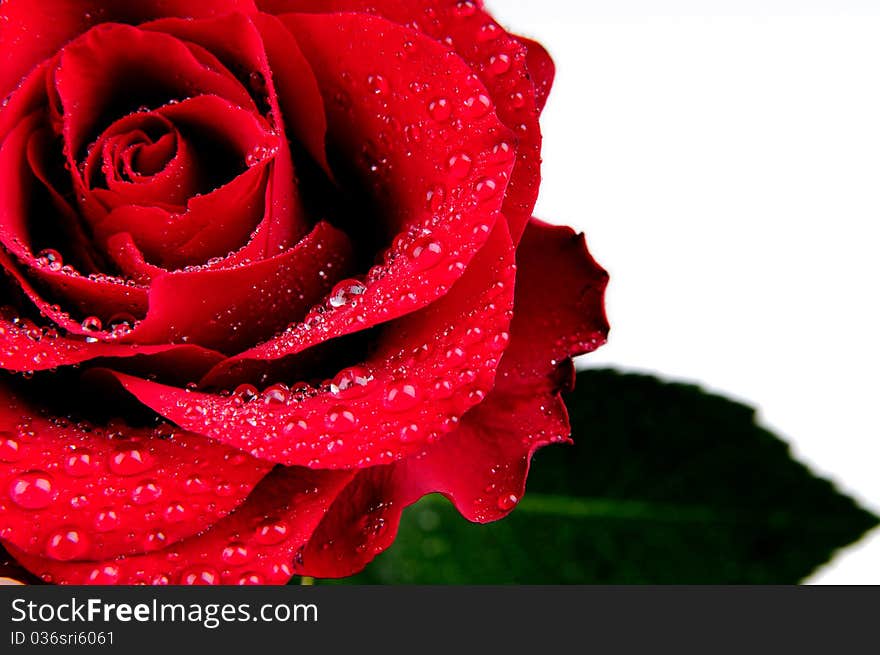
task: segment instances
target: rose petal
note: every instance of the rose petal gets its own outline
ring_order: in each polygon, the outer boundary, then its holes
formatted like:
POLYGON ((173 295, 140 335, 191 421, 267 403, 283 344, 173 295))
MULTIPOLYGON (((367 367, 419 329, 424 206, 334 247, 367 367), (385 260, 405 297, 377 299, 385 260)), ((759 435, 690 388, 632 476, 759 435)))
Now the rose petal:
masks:
POLYGON ((204 530, 237 508, 272 467, 246 455, 200 437, 168 429, 142 429, 120 426, 100 428, 55 417, 48 418, 6 388, 0 388, 0 513, 4 518, 0 538, 25 552, 54 559, 98 560, 163 548, 204 530), (64 549, 53 541, 57 536, 75 532, 77 540, 65 539, 64 549))
POLYGON ((60 562, 25 554, 13 547, 8 549, 17 561, 33 573, 57 583, 69 584, 285 584, 290 578, 299 552, 331 503, 353 475, 347 472, 312 471, 299 468, 278 468, 263 480, 239 509, 204 532, 163 551, 100 562, 60 562))
POLYGON ((17 47, 0 49, 0 97, 8 94, 29 71, 56 52, 66 43, 100 22, 123 22, 135 24, 167 16, 199 18, 225 14, 237 11, 248 13, 255 10, 253 0, 202 0, 195 2, 188 0, 140 0, 133 2, 122 0, 41 0, 35 3, 31 0, 7 0, 0 8, 0 23, 4 23, 4 38, 17 47))
POLYGON ((84 147, 96 137, 101 126, 145 106, 153 108, 167 104, 170 100, 181 100, 202 94, 218 95, 245 109, 256 110, 251 97, 237 79, 208 51, 194 44, 187 44, 169 35, 118 24, 104 24, 94 28, 64 48, 55 75, 55 84, 63 109, 63 127, 66 151, 70 164, 74 168, 84 147), (128 79, 137 81, 127 84, 128 79))
POLYGON ((147 406, 187 430, 207 436, 272 462, 318 468, 361 467, 393 461, 412 453, 455 426, 460 416, 482 400, 492 387, 499 356, 505 345, 513 299, 514 270, 511 244, 504 223, 500 223, 489 242, 452 290, 441 300, 388 326, 380 333, 369 358, 360 366, 362 383, 340 384, 336 394, 331 386, 302 394, 284 394, 279 398, 265 397, 249 402, 208 393, 192 392, 121 374, 114 373, 125 388, 147 406))
MULTIPOLYGON (((326 125, 323 106, 315 80, 290 36, 284 47, 283 61, 269 63, 267 49, 277 47, 263 41, 263 24, 272 18, 253 15, 233 14, 208 20, 160 20, 143 25, 142 29, 167 33, 206 48, 243 81, 260 109, 268 109, 268 117, 279 136, 280 143, 284 144, 287 137, 285 120, 303 114, 310 116, 301 129, 293 131, 293 135, 309 147, 313 158, 322 156, 326 125), (286 106, 283 111, 279 104, 279 92, 286 98, 293 94, 296 100, 296 108, 286 106)), ((211 267, 225 267, 265 257, 265 253, 278 252, 289 247, 306 234, 310 226, 302 209, 289 148, 282 147, 273 157, 266 199, 267 213, 250 243, 211 267)))
MULTIPOLYGON (((128 232, 149 261, 163 268, 174 269, 203 263, 213 257, 225 255, 242 247, 263 217, 267 174, 272 155, 280 146, 278 137, 266 130, 252 113, 242 110, 215 96, 199 96, 179 103, 161 108, 154 114, 169 121, 180 133, 179 141, 193 153, 188 164, 190 168, 182 172, 177 181, 160 179, 162 186, 173 184, 176 192, 190 187, 192 197, 183 199, 186 206, 175 211, 158 206, 157 184, 123 184, 111 189, 95 189, 90 192, 105 207, 112 210, 108 213, 100 212, 93 226, 97 240, 103 242, 119 232, 128 232), (214 157, 229 180, 217 188, 204 188, 201 195, 194 195, 198 190, 197 178, 200 171, 205 175, 213 166, 203 157, 214 157), (222 143, 225 154, 203 145, 222 143), (256 151, 267 153, 256 160, 256 151), (189 142, 198 133, 198 142, 189 142)), ((133 115, 119 121, 117 129, 125 129, 125 124, 140 116, 133 115)))
POLYGON ((338 275, 345 275, 350 262, 351 247, 347 235, 323 222, 318 224, 309 236, 287 252, 256 262, 226 269, 186 270, 160 275, 153 280, 149 293, 150 306, 146 318, 129 334, 121 340, 126 343, 152 344, 185 341, 228 352, 235 352, 259 339, 269 337, 291 322, 299 320, 308 308, 327 293, 338 275))
POLYGON ((214 54, 231 70, 246 75, 252 94, 258 102, 268 102, 279 127, 287 126, 289 132, 306 150, 313 159, 329 174, 330 170, 326 159, 325 142, 327 127, 323 101, 314 75, 292 36, 278 20, 271 16, 263 14, 250 15, 232 14, 215 19, 195 21, 175 19, 165 19, 142 25, 142 29, 161 31, 199 44, 214 54))
MULTIPOLYGON (((421 31, 437 41, 449 43, 485 85, 500 120, 515 133, 517 156, 503 208, 514 242, 518 241, 530 218, 537 198, 540 175, 541 132, 538 122, 538 99, 543 90, 535 90, 528 67, 526 47, 516 38, 506 33, 477 2, 453 0, 386 0, 377 3, 373 0, 256 0, 261 9, 270 13, 297 12, 359 12, 374 13, 400 24, 410 26, 421 31)), ((473 96, 476 106, 480 105, 479 94, 473 96)), ((511 140, 506 147, 512 149, 515 143, 511 140)))
POLYGON ((206 367, 214 365, 223 360, 223 354, 196 346, 184 344, 169 344, 150 346, 112 343, 60 336, 54 327, 37 325, 26 319, 5 316, 0 312, 0 369, 10 372, 30 372, 50 370, 60 367, 78 364, 100 358, 119 358, 146 357, 174 352, 182 361, 175 366, 180 372, 188 371, 189 380, 199 377, 206 367))
MULTIPOLYGON (((511 136, 488 109, 481 117, 472 116, 467 130, 458 131, 449 123, 431 121, 427 109, 435 93, 443 96, 460 108, 480 87, 461 60, 442 46, 414 32, 381 19, 364 15, 303 16, 283 16, 315 71, 328 108, 331 138, 343 161, 362 162, 364 178, 376 177, 375 190, 393 233, 405 230, 393 243, 382 265, 375 267, 367 277, 357 303, 342 303, 313 324, 294 325, 284 334, 231 360, 230 366, 249 360, 269 361, 289 357, 315 345, 404 316, 441 297, 464 272, 475 252, 486 242, 498 217, 506 180, 513 163, 513 151, 499 153, 495 146, 511 136), (420 143, 411 149, 396 138, 380 148, 381 135, 394 124, 418 126, 420 143), (363 143, 370 143, 385 160, 386 173, 374 175, 363 158, 363 143), (343 94, 360 101, 341 106, 334 99, 343 94), (413 50, 400 65, 398 54, 413 50), (378 85, 388 93, 376 93, 370 85, 378 85), (432 94, 421 88, 430 85, 432 94)), ((375 234, 379 228, 368 223, 360 228, 375 234)))
POLYGON ((566 409, 559 392, 568 387, 574 375, 570 357, 597 348, 608 334, 602 298, 608 277, 587 252, 583 238, 568 228, 554 227, 532 220, 518 249, 517 294, 510 346, 502 359, 497 385, 484 402, 463 416, 459 429, 402 462, 361 472, 334 504, 304 551, 298 573, 320 577, 343 577, 355 573, 393 542, 402 509, 428 493, 438 492, 448 497, 468 520, 485 523, 505 517, 522 497, 532 455, 539 447, 567 440, 570 431, 566 409))
POLYGON ((532 219, 517 250, 517 295, 511 334, 516 335, 505 354, 498 382, 502 389, 514 389, 523 384, 532 385, 540 379, 551 380, 554 368, 569 358, 593 351, 605 342, 609 328, 604 307, 604 297, 609 275, 597 264, 588 251, 583 234, 576 234, 570 227, 554 226, 532 219))
POLYGON ((544 110, 555 76, 555 65, 550 55, 540 43, 524 37, 516 37, 527 48, 527 68, 533 79, 536 97, 537 109, 539 113, 544 110))

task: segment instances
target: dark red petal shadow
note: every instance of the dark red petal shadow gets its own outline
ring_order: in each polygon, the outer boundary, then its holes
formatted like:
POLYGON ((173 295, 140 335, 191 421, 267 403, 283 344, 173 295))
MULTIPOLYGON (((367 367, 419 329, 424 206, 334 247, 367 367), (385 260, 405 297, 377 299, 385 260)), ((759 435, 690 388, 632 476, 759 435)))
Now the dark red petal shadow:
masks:
POLYGON ((116 119, 135 111, 142 105, 154 108, 175 100, 184 100, 200 94, 217 95, 244 109, 257 110, 246 89, 211 53, 197 45, 183 42, 169 35, 118 24, 104 24, 94 28, 64 48, 54 75, 55 86, 63 109, 63 133, 68 161, 74 169, 83 150, 109 121, 99 124, 100 119, 116 119))
POLYGON ((0 20, 4 25, 4 41, 14 42, 17 47, 0 49, 0 97, 8 94, 30 70, 54 54, 66 43, 100 22, 123 22, 135 24, 158 18, 172 16, 199 18, 221 15, 235 11, 252 12, 255 8, 253 0, 140 0, 48 0, 7 0, 0 8, 0 20))
MULTIPOLYGON (((25 118, 12 129, 0 145, 0 175, 6 182, 0 200, 0 243, 7 253, 0 253, 0 261, 10 274, 22 280, 24 289, 42 309, 58 316, 59 324, 74 332, 82 331, 77 321, 72 321, 47 307, 53 303, 45 302, 37 290, 24 280, 24 269, 36 280, 50 287, 55 298, 63 299, 74 308, 111 315, 124 312, 135 314, 146 309, 146 292, 109 276, 86 277, 63 267, 63 261, 42 262, 30 248, 30 231, 36 225, 29 225, 29 220, 38 222, 46 218, 30 216, 35 196, 48 195, 45 174, 38 168, 41 148, 34 146, 35 139, 42 139, 41 114, 35 113, 25 118)), ((69 214, 68 221, 73 228, 75 217, 69 214)))
POLYGON ((484 245, 498 218, 508 175, 513 164, 510 134, 487 107, 471 116, 468 130, 460 131, 447 121, 434 121, 428 111, 433 98, 443 96, 452 106, 461 107, 475 94, 486 96, 468 68, 453 52, 417 33, 372 16, 362 15, 282 16, 285 25, 294 33, 315 72, 328 108, 331 139, 347 162, 361 162, 363 179, 376 183, 374 189, 394 232, 402 231, 380 264, 368 274, 357 303, 344 303, 306 323, 293 326, 286 333, 231 360, 227 368, 249 360, 270 361, 293 356, 315 345, 383 323, 415 311, 442 296, 467 268, 471 258, 484 245), (382 174, 370 170, 362 151, 367 142, 384 161, 382 174), (409 135, 418 134, 418 144, 405 141, 406 126, 414 126, 409 135), (358 102, 338 104, 338 97, 358 98, 358 102), (394 128, 405 133, 391 136, 394 128))
MULTIPOLYGON (((363 12, 376 14, 400 24, 417 29, 439 42, 448 43, 468 64, 486 87, 500 120, 515 133, 517 157, 503 209, 509 223, 512 236, 517 243, 530 218, 536 201, 540 179, 540 160, 541 134, 538 122, 540 90, 536 92, 528 68, 526 47, 515 37, 508 34, 482 8, 480 2, 452 0, 324 0, 256 0, 262 10, 277 14, 288 12, 363 12)), ((465 130, 470 130, 470 120, 466 113, 455 109, 451 117, 452 122, 461 122, 465 130)), ((476 94, 469 103, 471 107, 480 105, 482 101, 476 94)))

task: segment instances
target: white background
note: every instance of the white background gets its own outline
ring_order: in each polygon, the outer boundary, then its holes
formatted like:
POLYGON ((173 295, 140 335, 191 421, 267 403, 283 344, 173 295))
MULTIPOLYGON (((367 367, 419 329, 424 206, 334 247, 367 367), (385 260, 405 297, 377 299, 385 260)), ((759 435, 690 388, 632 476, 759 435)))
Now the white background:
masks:
MULTIPOLYGON (((557 79, 544 118, 544 179, 537 214, 548 221, 570 224, 585 232, 594 255, 613 275, 607 302, 613 331, 609 345, 589 358, 589 364, 660 373, 663 377, 696 382, 759 407, 761 421, 788 439, 798 457, 877 513, 880 509, 880 428, 877 375, 880 368, 878 295, 880 226, 880 3, 867 0, 784 1, 486 0, 496 19, 510 29, 540 40, 556 59, 557 79)), ((811 579, 818 583, 880 583, 880 530, 844 552, 811 579)))

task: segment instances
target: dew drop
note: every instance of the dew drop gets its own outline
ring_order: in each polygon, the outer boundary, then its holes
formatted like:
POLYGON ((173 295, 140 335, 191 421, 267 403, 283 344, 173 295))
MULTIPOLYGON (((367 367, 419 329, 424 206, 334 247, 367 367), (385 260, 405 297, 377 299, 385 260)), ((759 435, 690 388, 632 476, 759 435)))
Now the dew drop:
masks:
POLYGON ((464 18, 473 16, 477 10, 476 4, 471 0, 460 0, 455 6, 455 14, 460 17, 464 18))
POLYGON ((336 432, 344 432, 354 429, 358 423, 358 419, 350 409, 341 405, 337 405, 328 411, 325 417, 325 423, 328 428, 336 432))
POLYGON ((264 578, 260 574, 253 572, 249 572, 243 574, 238 580, 238 585, 262 585, 264 582, 264 578))
POLYGON ((119 567, 113 564, 107 564, 96 568, 91 571, 88 577, 89 584, 98 585, 113 585, 117 583, 122 575, 119 567))
POLYGON ((111 333, 118 337, 126 335, 132 331, 137 321, 135 317, 126 313, 118 314, 111 317, 108 323, 108 327, 111 333))
POLYGON ((479 93, 467 98, 463 104, 464 110, 466 115, 471 118, 478 118, 487 114, 493 105, 490 97, 484 93, 479 93))
POLYGON ((366 368, 362 366, 352 366, 341 371, 335 376, 331 383, 331 387, 336 393, 360 390, 367 386, 372 378, 370 371, 366 368))
POLYGON ((49 506, 53 499, 53 485, 51 477, 43 471, 31 471, 18 476, 12 480, 9 486, 9 495, 12 501, 18 506, 28 510, 42 509, 49 506))
POLYGON ((275 519, 266 519, 257 529, 255 536, 257 542, 264 545, 275 545, 285 540, 288 536, 289 530, 288 526, 284 521, 275 519))
POLYGON ((122 476, 130 476, 140 474, 152 468, 154 464, 154 460, 150 453, 136 446, 128 445, 124 445, 117 448, 116 452, 112 455, 109 461, 109 468, 115 473, 122 476))
POLYGON ((444 187, 440 186, 435 186, 428 190, 426 194, 426 207, 431 213, 436 214, 443 208, 446 192, 444 187))
POLYGON ((426 270, 436 265, 443 258, 443 248, 441 243, 429 236, 425 236, 415 241, 410 247, 408 251, 409 258, 413 261, 420 270, 426 270))
POLYGON ((82 329, 87 332, 100 332, 103 327, 101 319, 97 317, 93 316, 89 316, 84 319, 81 324, 82 329))
POLYGON ((288 390, 286 386, 282 384, 276 384, 264 390, 262 396, 263 403, 267 406, 281 406, 285 405, 288 397, 288 390))
POLYGON ((451 117, 451 105, 447 99, 440 97, 429 102, 427 107, 430 117, 434 120, 440 122, 444 122, 451 117))
POLYGON ((365 292, 367 288, 362 282, 352 279, 341 281, 336 285, 331 293, 329 300, 330 306, 336 309, 351 303, 359 296, 365 292))
POLYGON ((79 449, 65 457, 64 465, 65 472, 72 477, 86 477, 96 473, 98 463, 93 453, 87 449, 79 449))
POLYGON ((163 513, 165 519, 171 523, 178 523, 186 520, 188 512, 185 506, 179 502, 176 502, 169 504, 163 513))
POLYGON ((250 560, 251 556, 251 553, 249 549, 245 544, 239 543, 231 543, 222 550, 221 557, 223 562, 230 566, 238 566, 243 564, 250 560))
POLYGON ((451 175, 459 179, 464 178, 470 173, 472 165, 471 157, 465 153, 459 153, 450 157, 447 164, 448 169, 451 175))
POLYGON ((499 497, 497 503, 499 509, 503 511, 507 511, 511 509, 515 506, 519 499, 517 495, 512 493, 508 493, 499 497))
POLYGON ((388 80, 380 74, 376 74, 374 75, 370 75, 367 80, 370 90, 377 95, 382 95, 387 94, 390 90, 390 86, 388 80))
POLYGON ((180 584, 185 585, 219 585, 221 578, 220 574, 217 570, 210 568, 204 568, 198 567, 187 570, 181 575, 180 584))
POLYGON ((509 70, 511 65, 509 56, 504 53, 491 56, 488 65, 488 70, 492 75, 501 76, 509 70))
POLYGON ((138 505, 146 505, 156 501, 161 497, 162 493, 161 487, 155 481, 147 481, 136 486, 132 492, 131 497, 132 501, 138 505))
POLYGON ((419 402, 419 396, 417 388, 413 385, 408 383, 397 383, 389 386, 386 390, 383 402, 384 406, 391 411, 398 412, 406 411, 414 407, 419 402))
POLYGON ((188 478, 184 483, 186 491, 191 494, 201 494, 209 491, 209 487, 199 476, 195 475, 188 478))
POLYGON ((163 531, 154 531, 147 535, 143 542, 143 547, 145 551, 149 551, 158 550, 164 547, 168 538, 163 531))
POLYGON ((58 251, 51 249, 44 249, 37 256, 37 262, 38 264, 47 268, 52 271, 60 271, 63 267, 63 260, 61 255, 58 251))
POLYGON ((490 178, 484 178, 476 183, 474 189, 478 202, 486 202, 496 195, 498 188, 497 182, 490 178))
POLYGON ((111 509, 107 509, 98 512, 95 516, 94 521, 95 529, 99 532, 108 532, 117 528, 119 524, 119 517, 115 510, 111 509))
POLYGON ((74 528, 66 528, 57 531, 51 534, 47 541, 45 549, 46 555, 51 559, 62 561, 67 561, 75 559, 80 559, 87 553, 89 545, 85 534, 74 528))
POLYGON ((259 392, 255 386, 250 384, 241 384, 234 390, 233 395, 234 399, 239 402, 244 404, 249 403, 255 400, 259 397, 259 392))
POLYGON ((19 461, 23 456, 21 445, 17 439, 10 433, 0 431, 0 462, 11 463, 19 461))
POLYGON ((305 436, 309 434, 309 425, 303 418, 293 418, 282 427, 282 435, 296 439, 305 436))

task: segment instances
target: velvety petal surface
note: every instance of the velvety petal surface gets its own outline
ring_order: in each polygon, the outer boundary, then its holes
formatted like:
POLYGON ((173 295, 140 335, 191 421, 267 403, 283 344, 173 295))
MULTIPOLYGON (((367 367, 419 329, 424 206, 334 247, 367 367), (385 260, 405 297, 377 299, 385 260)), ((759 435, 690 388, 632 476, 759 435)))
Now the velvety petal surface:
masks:
POLYGON ((239 509, 204 532, 161 551, 100 562, 60 562, 25 554, 13 547, 9 550, 21 564, 37 575, 60 584, 174 584, 197 585, 236 584, 285 584, 293 574, 293 563, 299 559, 301 550, 329 506, 351 478, 348 472, 313 471, 300 468, 278 468, 264 479, 239 509))
POLYGON ((135 429, 118 422, 106 428, 46 415, 5 387, 0 388, 0 513, 4 518, 0 539, 30 554, 57 560, 99 560, 119 555, 160 549, 204 530, 242 503, 271 466, 222 445, 166 426, 154 429, 135 429))
POLYGON ((298 572, 319 577, 343 577, 355 573, 393 542, 402 509, 428 493, 438 492, 448 497, 466 518, 480 523, 501 519, 514 509, 524 492, 531 457, 537 448, 569 439, 568 415, 559 393, 572 383, 571 357, 599 347, 607 334, 603 297, 608 276, 589 255, 582 235, 575 235, 572 230, 532 221, 519 247, 516 304, 510 344, 502 359, 497 385, 484 401, 464 416, 458 429, 402 462, 361 472, 340 496, 306 548, 298 572))
POLYGON ((508 34, 482 7, 478 1, 434 0, 257 0, 260 8, 271 13, 296 12, 364 12, 377 15, 418 30, 438 41, 449 44, 479 77, 488 96, 483 96, 478 92, 471 94, 462 107, 451 103, 452 99, 439 94, 434 98, 436 114, 469 131, 473 115, 493 105, 499 119, 514 132, 515 142, 508 140, 506 148, 516 147, 517 159, 504 203, 504 213, 509 222, 512 236, 517 242, 529 220, 537 198, 540 175, 541 132, 538 122, 539 107, 545 90, 537 90, 532 81, 527 47, 518 39, 508 34))
POLYGON ((394 461, 421 448, 456 426, 460 416, 483 399, 492 387, 499 358, 507 342, 514 283, 513 255, 505 224, 499 223, 493 236, 465 274, 443 299, 384 328, 370 357, 354 369, 342 371, 334 386, 287 391, 276 387, 259 396, 255 389, 229 397, 173 387, 116 373, 123 386, 148 407, 182 427, 276 463, 323 468, 361 467, 394 461))

